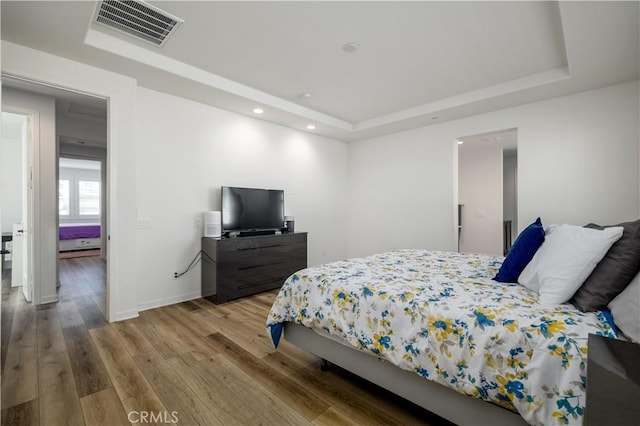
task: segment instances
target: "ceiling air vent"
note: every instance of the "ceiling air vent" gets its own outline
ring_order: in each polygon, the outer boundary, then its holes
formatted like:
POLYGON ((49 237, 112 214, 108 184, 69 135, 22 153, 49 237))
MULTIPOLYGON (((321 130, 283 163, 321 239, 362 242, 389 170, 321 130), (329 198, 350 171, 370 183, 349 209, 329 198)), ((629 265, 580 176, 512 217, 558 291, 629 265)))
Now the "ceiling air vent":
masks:
POLYGON ((130 0, 102 0, 98 5, 93 21, 161 47, 165 44, 168 39, 179 27, 184 21, 154 6, 142 1, 130 0))

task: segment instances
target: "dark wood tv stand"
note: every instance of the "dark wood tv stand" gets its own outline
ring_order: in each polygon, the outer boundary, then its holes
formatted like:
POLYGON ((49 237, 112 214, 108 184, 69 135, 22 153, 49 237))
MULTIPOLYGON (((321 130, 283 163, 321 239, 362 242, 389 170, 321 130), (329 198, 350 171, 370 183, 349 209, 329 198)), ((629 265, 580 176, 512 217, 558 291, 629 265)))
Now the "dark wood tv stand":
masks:
POLYGON ((202 296, 216 303, 223 303, 230 300, 281 287, 285 279, 295 272, 307 267, 307 233, 299 232, 273 235, 266 235, 224 238, 202 237, 202 296))

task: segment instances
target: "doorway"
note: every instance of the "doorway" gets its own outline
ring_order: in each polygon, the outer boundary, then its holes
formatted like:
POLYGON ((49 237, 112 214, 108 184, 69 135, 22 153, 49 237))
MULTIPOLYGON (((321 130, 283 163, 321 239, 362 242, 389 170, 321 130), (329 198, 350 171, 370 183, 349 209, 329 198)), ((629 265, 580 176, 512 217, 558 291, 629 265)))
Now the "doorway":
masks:
POLYGON ((27 302, 31 302, 33 297, 33 195, 29 180, 33 151, 32 135, 31 126, 34 118, 26 112, 2 110, 2 141, 0 147, 1 176, 0 201, 0 222, 2 230, 2 274, 10 275, 11 287, 21 287, 23 296, 27 302))
POLYGON ((37 213, 33 223, 41 235, 33 245, 39 260, 34 262, 34 301, 38 304, 60 301, 59 258, 59 182, 59 155, 84 158, 98 163, 98 184, 84 180, 83 210, 99 208, 99 214, 92 214, 92 220, 99 223, 100 233, 97 246, 103 263, 97 276, 102 280, 100 285, 101 313, 108 319, 107 299, 106 295, 108 287, 106 238, 107 232, 107 212, 108 189, 106 185, 107 141, 107 100, 93 96, 27 81, 3 77, 3 109, 11 108, 15 105, 29 105, 40 114, 40 125, 34 124, 34 128, 41 133, 40 141, 34 148, 40 150, 39 165, 34 162, 32 171, 34 191, 40 194, 37 198, 44 207, 28 209, 37 213), (47 202, 42 204, 44 198, 47 202))
POLYGON ((517 231, 517 129, 508 129, 457 138, 458 150, 458 252, 477 253, 500 256, 506 254, 517 231))
POLYGON ((85 312, 94 311, 93 317, 102 316, 106 319, 106 258, 103 251, 101 235, 103 210, 103 199, 102 160, 93 157, 65 156, 61 155, 58 162, 59 168, 58 192, 59 196, 58 211, 59 235, 58 252, 59 289, 58 294, 61 301, 72 301, 85 312))

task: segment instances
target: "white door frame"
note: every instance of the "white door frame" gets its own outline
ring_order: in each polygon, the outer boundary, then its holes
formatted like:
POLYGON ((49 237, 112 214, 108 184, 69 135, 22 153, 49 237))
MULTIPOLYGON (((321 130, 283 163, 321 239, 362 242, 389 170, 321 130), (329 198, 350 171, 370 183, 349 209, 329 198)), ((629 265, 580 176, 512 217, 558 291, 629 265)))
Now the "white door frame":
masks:
POLYGON ((117 321, 139 316, 138 299, 138 277, 136 229, 137 205, 136 191, 137 109, 137 82, 134 78, 23 46, 2 40, 2 77, 22 80, 108 99, 108 127, 107 194, 108 198, 107 229, 107 256, 109 261, 107 271, 107 316, 109 321, 117 321))
POLYGON ((23 203, 22 217, 27 218, 26 223, 23 218, 23 244, 27 244, 26 257, 26 270, 27 281, 23 285, 23 292, 27 302, 40 299, 40 289, 38 285, 40 279, 38 266, 39 258, 39 215, 40 211, 39 204, 39 185, 33 183, 38 182, 40 164, 39 160, 40 140, 39 130, 40 118, 39 111, 6 105, 2 107, 0 111, 26 116, 28 120, 28 133, 26 149, 26 156, 23 160, 26 167, 27 193, 23 203))

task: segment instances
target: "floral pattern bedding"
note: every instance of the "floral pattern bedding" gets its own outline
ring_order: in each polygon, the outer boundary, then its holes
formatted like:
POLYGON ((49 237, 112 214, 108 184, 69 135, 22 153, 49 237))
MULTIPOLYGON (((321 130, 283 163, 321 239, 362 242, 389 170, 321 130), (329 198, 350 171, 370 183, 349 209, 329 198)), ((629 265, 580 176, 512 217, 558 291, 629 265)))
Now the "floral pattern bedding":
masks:
POLYGON ((582 424, 586 399, 586 371, 587 339, 588 333, 616 337, 603 313, 582 313, 569 304, 547 307, 538 306, 537 294, 517 284, 492 281, 503 259, 498 257, 418 250, 402 250, 362 258, 346 260, 301 270, 287 279, 276 299, 267 319, 267 328, 276 347, 284 322, 293 322, 324 331, 349 345, 387 360, 400 367, 447 386, 461 393, 495 403, 518 412, 529 424, 582 424))

